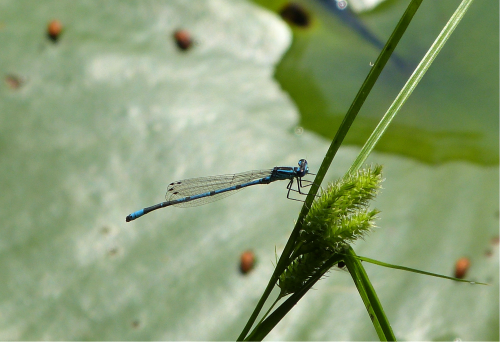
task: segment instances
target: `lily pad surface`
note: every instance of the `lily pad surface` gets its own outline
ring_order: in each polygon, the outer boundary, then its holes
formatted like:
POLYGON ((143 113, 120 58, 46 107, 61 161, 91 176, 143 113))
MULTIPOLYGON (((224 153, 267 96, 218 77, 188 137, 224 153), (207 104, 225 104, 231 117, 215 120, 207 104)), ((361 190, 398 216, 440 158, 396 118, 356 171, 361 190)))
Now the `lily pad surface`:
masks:
MULTIPOLYGON (((188 178, 295 165, 300 158, 307 158, 312 172, 317 171, 330 140, 301 126, 302 109, 295 106, 295 94, 285 92, 273 76, 280 61, 292 43, 292 31, 279 16, 250 2, 229 0, 189 1, 115 1, 1 0, 0 5, 0 73, 5 81, 0 84, 0 214, 2 221, 0 228, 0 340, 234 340, 239 334, 273 272, 274 252, 282 250, 302 204, 286 199, 286 181, 251 187, 221 201, 189 209, 169 208, 156 211, 128 224, 124 221, 127 214, 162 201, 169 182, 188 178), (240 255, 251 249, 257 260, 254 270, 243 276, 239 270, 240 255), (180 29, 188 31, 193 43, 186 51, 178 48, 173 33, 180 29), (56 18, 64 27, 56 41, 47 38, 47 24, 56 18)), ((384 164, 384 190, 373 205, 382 211, 378 230, 353 247, 359 255, 451 276, 457 259, 466 255, 472 261, 467 277, 488 282, 491 286, 475 286, 370 266, 366 266, 398 339, 430 339, 498 340, 498 231, 498 166, 461 160, 432 166, 407 156, 379 152, 371 155, 370 162, 384 164)), ((348 273, 332 271, 267 337, 271 340, 373 340, 377 337, 348 273)), ((342 176, 358 153, 358 147, 352 146, 340 150, 328 176, 328 181, 342 176)), ((339 88, 337 92, 348 103, 352 93, 339 88)), ((454 86, 455 80, 443 84, 454 86)))

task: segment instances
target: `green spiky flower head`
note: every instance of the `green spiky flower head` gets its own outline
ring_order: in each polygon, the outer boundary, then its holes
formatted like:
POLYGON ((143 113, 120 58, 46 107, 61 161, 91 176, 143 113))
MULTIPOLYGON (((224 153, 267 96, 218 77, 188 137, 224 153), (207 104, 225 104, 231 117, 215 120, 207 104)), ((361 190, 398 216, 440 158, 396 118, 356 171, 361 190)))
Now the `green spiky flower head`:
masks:
POLYGON ((368 206, 370 201, 375 197, 381 187, 382 177, 382 166, 375 166, 360 170, 341 179, 329 185, 313 203, 311 209, 305 219, 294 254, 294 259, 279 279, 278 284, 282 290, 282 296, 296 291, 320 269, 325 262, 335 254, 342 253, 344 247, 363 237, 375 227, 374 221, 379 211, 375 209, 370 210, 368 206))

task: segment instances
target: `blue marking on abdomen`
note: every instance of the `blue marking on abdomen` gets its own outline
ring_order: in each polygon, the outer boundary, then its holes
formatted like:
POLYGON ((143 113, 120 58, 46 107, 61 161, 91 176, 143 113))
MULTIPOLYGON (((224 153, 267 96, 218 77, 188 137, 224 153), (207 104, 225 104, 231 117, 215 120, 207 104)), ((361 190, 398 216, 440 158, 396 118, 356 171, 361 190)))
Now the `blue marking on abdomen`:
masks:
POLYGON ((136 219, 141 216, 144 215, 144 209, 140 209, 142 210, 139 210, 135 212, 130 215, 133 219, 136 219))

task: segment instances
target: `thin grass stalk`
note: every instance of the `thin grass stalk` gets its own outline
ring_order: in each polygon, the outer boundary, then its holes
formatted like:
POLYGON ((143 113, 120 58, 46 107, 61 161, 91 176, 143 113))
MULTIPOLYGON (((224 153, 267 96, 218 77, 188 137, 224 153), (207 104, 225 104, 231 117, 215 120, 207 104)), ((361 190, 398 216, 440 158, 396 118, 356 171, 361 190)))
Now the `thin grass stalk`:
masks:
POLYGON ((423 0, 412 0, 394 30, 362 85, 338 130, 331 144, 319 169, 316 177, 300 213, 295 226, 277 264, 274 272, 263 294, 248 321, 237 340, 240 341, 244 339, 250 330, 276 283, 280 275, 290 263, 290 256, 293 252, 298 235, 302 227, 303 220, 306 216, 313 201, 331 163, 353 122, 386 64, 399 42, 423 0))
POLYGON ((463 0, 425 55, 397 96, 365 144, 349 170, 348 173, 352 173, 356 171, 362 166, 373 149, 398 112, 409 97, 431 65, 467 11, 473 0, 463 0))

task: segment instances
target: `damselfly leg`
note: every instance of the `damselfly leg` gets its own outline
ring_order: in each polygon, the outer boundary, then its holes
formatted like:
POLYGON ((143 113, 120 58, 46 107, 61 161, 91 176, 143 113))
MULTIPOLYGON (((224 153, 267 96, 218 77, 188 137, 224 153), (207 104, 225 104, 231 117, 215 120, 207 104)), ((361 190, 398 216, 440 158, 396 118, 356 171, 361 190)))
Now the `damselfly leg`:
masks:
MULTIPOLYGON (((296 177, 298 178, 292 178, 288 184, 287 187, 288 191, 287 196, 288 199, 302 202, 306 202, 303 200, 297 199, 290 197, 290 193, 291 191, 296 192, 302 195, 307 195, 309 194, 301 191, 302 188, 306 188, 312 186, 314 183, 311 181, 301 179, 303 178, 296 177), (297 179, 297 189, 293 188, 294 179, 297 179)), ((315 197, 320 197, 319 195, 315 195, 315 197)))

